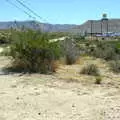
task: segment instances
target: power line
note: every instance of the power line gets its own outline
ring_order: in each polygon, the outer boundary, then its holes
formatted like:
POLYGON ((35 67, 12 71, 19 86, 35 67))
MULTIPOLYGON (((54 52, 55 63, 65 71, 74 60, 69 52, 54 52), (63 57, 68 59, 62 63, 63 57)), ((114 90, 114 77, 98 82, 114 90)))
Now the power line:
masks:
POLYGON ((48 20, 44 19, 34 11, 21 1, 20 0, 16 0, 17 2, 29 11, 34 15, 44 21, 47 22, 47 21, 48 20))
POLYGON ((31 15, 27 12, 21 8, 19 7, 15 4, 9 0, 6 0, 8 3, 20 10, 30 17, 30 18, 35 19, 37 19, 31 15))
MULTIPOLYGON (((36 20, 36 17, 38 17, 39 16, 39 18, 41 18, 42 19, 42 17, 41 17, 39 15, 37 16, 34 14, 35 13, 34 11, 32 12, 32 11, 30 11, 31 9, 29 8, 30 9, 29 12, 30 12, 36 16, 35 18, 34 16, 27 12, 28 12, 21 8, 21 7, 18 7, 17 5, 9 0, 4 0, 7 1, 10 4, 25 13, 26 15, 33 19, 33 20, 36 20), (33 13, 34 12, 34 13, 33 13)), ((18 27, 17 22, 15 21, 15 24, 18 27)), ((36 25, 39 25, 39 24, 35 23, 36 25)), ((44 20, 45 22, 46 20, 44 20)), ((18 1, 16 0, 16 1, 18 1)), ((25 7, 26 8, 26 7, 25 7)))

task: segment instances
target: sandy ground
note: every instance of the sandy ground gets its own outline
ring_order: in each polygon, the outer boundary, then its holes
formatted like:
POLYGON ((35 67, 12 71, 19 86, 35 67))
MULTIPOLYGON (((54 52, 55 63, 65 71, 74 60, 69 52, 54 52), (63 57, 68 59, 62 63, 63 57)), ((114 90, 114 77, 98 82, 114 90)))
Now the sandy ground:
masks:
MULTIPOLYGON (((0 120, 120 120, 120 75, 116 75, 110 72, 104 62, 104 61, 86 58, 81 60, 78 64, 71 66, 60 66, 56 74, 52 75, 28 74, 24 75, 20 74, 3 74, 1 70, 0 81, 0 120), (101 85, 95 85, 94 82, 95 78, 87 76, 81 75, 80 76, 79 71, 82 65, 90 61, 96 63, 101 68, 101 72, 103 80, 101 85)), ((0 69, 8 65, 10 61, 7 57, 0 57, 0 69)))
POLYGON ((0 48, 0 53, 1 53, 5 50, 3 48, 0 48))

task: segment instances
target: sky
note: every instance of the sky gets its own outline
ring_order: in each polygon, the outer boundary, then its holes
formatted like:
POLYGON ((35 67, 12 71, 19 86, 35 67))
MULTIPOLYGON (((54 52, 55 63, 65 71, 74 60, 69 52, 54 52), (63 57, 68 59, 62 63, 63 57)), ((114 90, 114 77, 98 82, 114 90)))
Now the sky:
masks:
MULTIPOLYGON (((53 24, 81 24, 88 20, 95 20, 100 19, 102 18, 102 14, 105 13, 108 15, 108 18, 120 18, 120 0, 19 0, 21 1, 31 9, 37 13, 38 15, 42 17, 42 19, 38 18, 40 17, 36 17, 36 18, 37 21, 50 23, 53 24)), ((7 2, 7 0, 1 0, 0 1, 0 21, 14 21, 14 20, 18 21, 31 20, 35 20, 35 19, 31 18, 22 11, 13 6, 7 2)), ((32 14, 26 9, 17 2, 15 1, 17 0, 8 0, 9 1, 13 3, 23 10, 27 12, 31 15, 34 16, 33 14, 32 14)))

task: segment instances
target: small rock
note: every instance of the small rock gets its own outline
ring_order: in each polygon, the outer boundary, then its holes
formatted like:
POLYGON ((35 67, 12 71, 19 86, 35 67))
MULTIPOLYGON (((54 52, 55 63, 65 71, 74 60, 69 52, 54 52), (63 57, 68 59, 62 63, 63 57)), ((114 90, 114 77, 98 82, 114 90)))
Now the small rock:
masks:
POLYGON ((75 104, 72 104, 73 109, 75 106, 75 104))
POLYGON ((11 88, 16 88, 18 86, 15 85, 11 85, 11 88))
POLYGON ((17 97, 16 99, 19 100, 21 98, 17 97))
POLYGON ((40 111, 38 114, 39 115, 41 115, 40 111))

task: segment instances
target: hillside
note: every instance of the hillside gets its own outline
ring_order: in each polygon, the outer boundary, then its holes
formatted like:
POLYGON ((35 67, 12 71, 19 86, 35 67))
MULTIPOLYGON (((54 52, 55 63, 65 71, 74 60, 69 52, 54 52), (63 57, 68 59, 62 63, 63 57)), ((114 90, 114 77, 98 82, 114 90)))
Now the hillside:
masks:
POLYGON ((21 28, 23 26, 26 28, 28 28, 36 30, 40 30, 41 28, 42 31, 49 32, 63 32, 69 30, 67 29, 71 29, 75 27, 76 27, 76 25, 72 25, 62 24, 64 25, 58 24, 54 24, 42 23, 35 21, 19 21, 15 22, 0 22, 0 29, 4 29, 2 30, 6 29, 15 28, 21 28))
MULTIPOLYGON (((0 29, 8 29, 12 27, 13 28, 21 28, 23 26, 27 28, 28 28, 32 29, 37 30, 41 29, 42 31, 49 32, 65 32, 80 33, 82 34, 86 32, 87 33, 91 33, 91 20, 90 20, 89 20, 84 23, 80 25, 68 24, 54 24, 42 23, 35 21, 25 21, 9 22, 0 22, 0 29)), ((120 32, 120 19, 109 19, 108 22, 108 32, 120 32)), ((101 33, 101 20, 92 20, 93 21, 92 26, 92 32, 95 33, 101 33)), ((103 22, 102 25, 102 31, 105 32, 106 32, 106 22, 103 22)))

